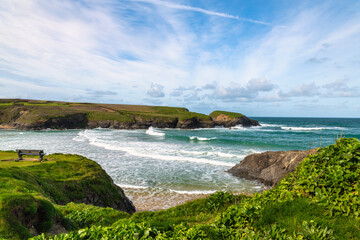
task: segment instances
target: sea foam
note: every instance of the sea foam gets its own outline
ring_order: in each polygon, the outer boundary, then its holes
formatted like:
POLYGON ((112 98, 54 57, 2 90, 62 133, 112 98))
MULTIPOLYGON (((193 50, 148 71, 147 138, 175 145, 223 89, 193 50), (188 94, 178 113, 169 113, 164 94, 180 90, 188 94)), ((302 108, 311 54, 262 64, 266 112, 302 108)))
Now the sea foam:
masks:
POLYGON ((215 137, 208 138, 204 137, 192 136, 189 137, 190 140, 205 141, 209 141, 217 138, 215 137))
POLYGON ((165 133, 161 132, 159 132, 152 127, 148 127, 150 128, 147 130, 146 129, 146 134, 154 136, 156 136, 160 137, 165 136, 165 133))

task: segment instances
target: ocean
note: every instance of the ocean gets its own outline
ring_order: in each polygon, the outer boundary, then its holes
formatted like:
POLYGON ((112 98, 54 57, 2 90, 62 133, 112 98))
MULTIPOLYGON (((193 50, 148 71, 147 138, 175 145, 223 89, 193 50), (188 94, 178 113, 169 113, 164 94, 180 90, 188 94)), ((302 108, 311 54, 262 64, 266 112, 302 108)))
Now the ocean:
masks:
POLYGON ((0 130, 0 150, 31 149, 43 149, 46 154, 57 153, 69 153, 83 155, 99 163, 112 178, 116 184, 123 188, 126 194, 134 203, 138 210, 156 210, 168 208, 187 201, 221 190, 237 193, 251 194, 263 191, 264 186, 254 181, 239 179, 230 175, 226 171, 239 162, 247 155, 266 151, 291 150, 303 150, 332 144, 339 136, 360 138, 360 119, 332 118, 285 118, 253 117, 262 125, 258 127, 245 128, 237 126, 230 129, 224 128, 186 130, 174 129, 162 129, 150 128, 146 130, 125 130, 103 129, 79 130, 52 130, 34 131, 0 130))

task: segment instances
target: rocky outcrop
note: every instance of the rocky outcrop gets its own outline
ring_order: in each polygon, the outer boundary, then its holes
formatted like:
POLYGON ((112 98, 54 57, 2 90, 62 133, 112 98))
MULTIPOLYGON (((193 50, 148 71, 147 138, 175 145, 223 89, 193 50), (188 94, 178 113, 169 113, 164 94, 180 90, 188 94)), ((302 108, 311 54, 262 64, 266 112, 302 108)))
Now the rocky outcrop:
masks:
POLYGON ((289 151, 276 151, 278 152, 270 151, 256 154, 252 154, 244 158, 240 163, 236 165, 232 168, 227 171, 235 176, 240 178, 244 178, 250 180, 256 180, 270 186, 276 185, 281 179, 289 173, 295 170, 296 166, 308 155, 317 153, 317 149, 310 149, 312 150, 302 151, 295 150, 289 151))
POLYGON ((88 125, 88 120, 86 114, 82 113, 74 113, 76 114, 72 114, 56 117, 52 117, 47 120, 43 120, 35 121, 29 124, 20 125, 16 128, 21 129, 29 130, 28 129, 34 130, 49 129, 47 128, 54 129, 75 129, 84 128, 88 125))
POLYGON ((170 119, 165 121, 159 121, 155 119, 145 120, 134 119, 134 121, 123 122, 119 122, 114 120, 90 121, 86 127, 87 128, 91 129, 100 127, 101 128, 122 129, 147 129, 152 126, 152 127, 161 128, 175 128, 178 122, 177 118, 174 119, 170 119))
POLYGON ((260 125, 257 120, 255 120, 251 119, 240 113, 233 112, 221 111, 218 110, 211 113, 210 116, 216 125, 219 126, 227 127, 228 128, 240 125, 244 127, 259 126, 261 126, 260 125))
POLYGON ((234 118, 229 117, 223 114, 221 114, 214 119, 213 120, 216 124, 217 126, 221 126, 229 128, 229 127, 233 127, 238 125, 242 125, 243 127, 260 126, 260 125, 257 120, 254 120, 249 118, 245 116, 238 117, 234 118))
POLYGON ((210 120, 206 120, 195 117, 177 122, 176 128, 186 129, 205 128, 211 128, 217 125, 216 124, 216 123, 210 120))

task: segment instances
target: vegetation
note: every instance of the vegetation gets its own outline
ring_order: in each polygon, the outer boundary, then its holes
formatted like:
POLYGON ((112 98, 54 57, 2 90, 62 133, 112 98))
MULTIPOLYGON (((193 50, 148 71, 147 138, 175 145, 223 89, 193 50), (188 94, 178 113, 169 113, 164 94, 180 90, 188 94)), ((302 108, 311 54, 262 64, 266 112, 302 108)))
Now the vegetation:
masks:
POLYGON ((236 118, 244 116, 243 114, 239 113, 232 112, 222 111, 216 110, 218 111, 213 111, 210 115, 210 117, 214 119, 216 118, 220 115, 225 115, 230 118, 236 118))
MULTIPOLYGON (((47 196, 46 193, 38 193, 35 182, 33 189, 29 186, 24 189, 24 183, 20 180, 26 177, 31 182, 31 175, 26 176, 18 170, 22 168, 30 168, 31 166, 24 165, 20 168, 8 166, 1 168, 2 178, 4 172, 13 171, 14 186, 10 187, 1 180, 1 198, 13 198, 12 207, 22 204, 22 211, 32 215, 38 208, 46 209, 51 214, 65 220, 70 231, 64 234, 50 236, 44 233, 33 239, 165 239, 360 239, 360 199, 359 195, 360 181, 360 142, 356 139, 347 139, 341 138, 334 144, 318 150, 317 154, 308 156, 297 168, 294 172, 285 177, 276 187, 262 193, 251 196, 235 195, 225 192, 218 192, 204 199, 200 199, 170 209, 154 212, 139 212, 132 215, 124 214, 108 208, 95 207, 82 204, 71 203, 64 206, 52 205, 55 209, 50 208, 49 201, 41 204, 39 196, 47 196), (34 203, 33 198, 39 202, 34 203), (28 193, 23 193, 26 188, 28 193)), ((1 226, 10 226, 14 222, 9 218, 4 218, 4 208, 11 208, 10 204, 5 205, 1 199, 1 226)), ((44 232, 51 226, 50 217, 44 217, 44 224, 39 228, 44 232)), ((8 230, 8 235, 3 235, 6 227, 2 227, 1 236, 13 236, 9 234, 20 230, 13 228, 8 230)), ((8 158, 11 152, 3 152, 0 156, 8 158)), ((23 161, 12 164, 26 164, 23 161)), ((79 178, 76 176, 65 176, 70 177, 79 178)))
MULTIPOLYGON (((52 228, 55 222, 59 222, 65 228, 70 230, 75 226, 83 227, 88 225, 77 225, 76 221, 72 222, 63 217, 62 208, 57 206, 57 204, 64 204, 73 201, 84 201, 83 199, 96 196, 97 200, 92 203, 104 206, 113 206, 122 200, 118 188, 113 185, 111 179, 97 163, 78 155, 60 154, 54 154, 46 156, 45 161, 40 163, 37 159, 16 162, 17 154, 11 150, 4 152, 0 152, 0 237, 14 239, 31 237, 33 233, 37 233, 46 232, 52 228)), ((118 220, 122 216, 129 215, 112 210, 118 213, 113 216, 118 220)), ((77 209, 86 209, 83 205, 78 205, 77 209)), ((94 213, 97 207, 91 207, 94 213)), ((113 215, 107 214, 107 219, 113 215)), ((97 219, 100 223, 106 223, 106 221, 100 221, 97 219)), ((76 208, 69 204, 69 208, 76 208)), ((108 211, 106 208, 101 211, 108 211)), ((64 214, 68 213, 64 210, 64 214)))

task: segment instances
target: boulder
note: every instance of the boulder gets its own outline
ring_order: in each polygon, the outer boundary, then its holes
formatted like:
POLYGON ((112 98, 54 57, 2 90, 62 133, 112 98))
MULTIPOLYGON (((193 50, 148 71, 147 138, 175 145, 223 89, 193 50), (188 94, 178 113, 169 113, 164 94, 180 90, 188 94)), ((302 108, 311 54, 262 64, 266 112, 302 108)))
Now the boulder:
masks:
POLYGON ((284 177, 289 173, 295 170, 296 166, 308 155, 317 153, 317 149, 313 149, 305 151, 294 150, 288 151, 269 151, 261 153, 252 154, 244 158, 240 163, 236 165, 232 168, 228 170, 229 173, 235 176, 240 178, 244 178, 250 180, 256 180, 270 186, 274 186, 284 177))

